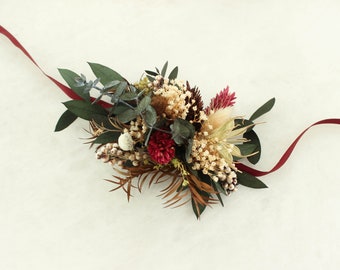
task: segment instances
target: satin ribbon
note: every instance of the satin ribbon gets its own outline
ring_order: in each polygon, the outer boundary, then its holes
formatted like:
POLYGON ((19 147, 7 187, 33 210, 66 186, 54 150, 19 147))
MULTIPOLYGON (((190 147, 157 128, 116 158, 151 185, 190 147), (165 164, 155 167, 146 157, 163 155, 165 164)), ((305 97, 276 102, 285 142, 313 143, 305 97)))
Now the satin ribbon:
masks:
MULTIPOLYGON (((37 66, 42 73, 55 84, 69 97, 74 100, 81 100, 82 98, 76 94, 73 90, 61 83, 49 75, 42 69, 28 52, 14 36, 2 26, 0 24, 0 33, 7 37, 12 43, 12 44, 18 48, 33 62, 35 66, 37 66)), ((108 103, 103 101, 99 101, 98 104, 105 108, 108 108, 112 106, 112 105, 108 103)), ((92 101, 96 99, 92 98, 91 98, 92 101)))
MULTIPOLYGON (((340 124, 340 119, 336 118, 329 118, 331 119, 326 119, 316 122, 305 129, 293 142, 285 152, 275 166, 271 170, 267 171, 261 171, 247 166, 241 163, 237 163, 237 168, 242 171, 246 172, 254 176, 263 176, 271 173, 277 170, 283 166, 289 158, 297 144, 302 137, 311 127, 324 124, 340 124)), ((68 96, 72 99, 77 100, 82 99, 68 87, 58 81, 44 72, 40 66, 36 62, 27 51, 13 35, 0 25, 0 33, 4 35, 30 59, 41 71, 42 73, 54 83, 68 96)), ((113 106, 107 102, 100 101, 100 105, 106 108, 113 106)))
POLYGON ((247 166, 241 163, 237 163, 237 168, 242 171, 246 172, 254 176, 263 176, 271 173, 277 170, 283 166, 289 158, 297 144, 302 137, 308 130, 314 126, 325 124, 340 124, 340 119, 336 118, 329 118, 331 119, 326 119, 316 122, 308 127, 302 132, 300 134, 293 142, 285 152, 277 163, 271 170, 267 171, 260 171, 253 168, 247 166))

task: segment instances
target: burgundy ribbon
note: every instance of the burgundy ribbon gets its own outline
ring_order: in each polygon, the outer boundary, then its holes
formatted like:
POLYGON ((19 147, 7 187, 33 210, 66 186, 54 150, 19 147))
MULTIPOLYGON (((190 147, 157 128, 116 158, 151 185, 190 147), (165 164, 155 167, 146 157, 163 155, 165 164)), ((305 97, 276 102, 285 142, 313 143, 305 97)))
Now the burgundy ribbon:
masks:
MULTIPOLYGON (((293 142, 285 152, 275 166, 271 170, 267 171, 260 171, 253 168, 247 166, 241 163, 238 163, 237 166, 240 170, 251 174, 255 176, 263 176, 271 173, 277 170, 283 166, 289 158, 298 142, 305 133, 312 127, 317 125, 328 124, 340 124, 340 119, 336 118, 332 118, 328 119, 325 119, 317 122, 311 125, 304 130, 293 142)), ((44 72, 36 62, 27 51, 14 36, 10 33, 3 27, 0 24, 0 33, 4 35, 30 59, 41 71, 42 73, 54 83, 68 96, 72 99, 77 100, 82 99, 68 87, 58 81, 44 72)), ((111 104, 101 101, 100 100, 100 105, 106 108, 112 106, 111 104)))
POLYGON ((283 166, 286 162, 292 153, 294 149, 298 142, 307 131, 312 127, 317 125, 328 124, 340 124, 340 119, 336 118, 329 118, 331 119, 326 119, 318 121, 311 125, 302 132, 301 133, 293 142, 285 152, 277 163, 271 170, 267 171, 260 171, 253 168, 247 166, 241 163, 237 163, 237 168, 241 170, 242 171, 249 173, 255 176, 263 176, 271 173, 277 170, 283 166))
MULTIPOLYGON (((7 37, 12 43, 15 46, 21 50, 39 69, 43 74, 55 84, 68 96, 72 99, 75 100, 81 100, 82 98, 76 94, 73 90, 61 83, 46 73, 45 72, 37 63, 24 47, 21 44, 12 34, 3 27, 0 24, 0 33, 7 37)), ((102 107, 107 108, 111 107, 112 105, 108 103, 103 101, 98 102, 102 107)), ((94 100, 92 97, 92 101, 94 100)))

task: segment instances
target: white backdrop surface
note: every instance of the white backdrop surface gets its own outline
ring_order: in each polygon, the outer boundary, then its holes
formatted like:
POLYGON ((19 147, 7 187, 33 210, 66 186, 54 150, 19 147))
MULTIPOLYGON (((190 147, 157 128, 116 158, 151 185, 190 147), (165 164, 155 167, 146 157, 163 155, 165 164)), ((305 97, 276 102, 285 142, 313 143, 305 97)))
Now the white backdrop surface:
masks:
MULTIPOLYGON (((0 39, 1 130, 0 203, 0 269, 72 269, 340 269, 340 229, 340 178, 339 173, 340 127, 333 125, 315 127, 307 133, 285 166, 277 172, 261 178, 270 188, 263 190, 254 190, 243 187, 225 199, 225 208, 217 205, 205 212, 200 221, 196 220, 189 204, 177 209, 164 209, 156 186, 135 195, 129 203, 121 190, 110 194, 111 184, 101 180, 113 177, 112 169, 94 158, 94 150, 83 145, 87 123, 79 120, 68 129, 60 133, 53 133, 55 124, 65 107, 60 103, 69 99, 53 84, 2 35, 0 39)), ((179 77, 200 87, 205 103, 227 84, 238 95, 234 113, 248 116, 259 106, 272 97, 276 97, 277 102, 273 110, 262 118, 266 123, 258 126, 257 131, 262 140, 263 156, 257 168, 267 170, 273 166, 296 136, 307 126, 323 118, 340 117, 340 35, 340 1, 176 1, 155 0, 129 1, 45 1, 41 0, 21 1, 1 0, 0 23, 17 37, 47 73, 62 81, 57 68, 67 68, 90 75, 86 62, 97 62, 112 67, 131 81, 139 79, 144 69, 152 69, 168 60, 170 66, 179 65, 179 77)))

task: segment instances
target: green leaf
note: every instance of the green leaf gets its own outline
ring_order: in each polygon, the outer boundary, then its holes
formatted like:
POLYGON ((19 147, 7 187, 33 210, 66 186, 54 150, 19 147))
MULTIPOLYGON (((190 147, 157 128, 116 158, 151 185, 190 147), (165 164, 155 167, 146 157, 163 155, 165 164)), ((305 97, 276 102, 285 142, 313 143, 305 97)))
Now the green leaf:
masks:
POLYGON ((255 131, 253 130, 247 132, 242 136, 245 138, 251 141, 244 143, 246 144, 250 144, 255 145, 255 148, 253 152, 257 152, 256 154, 246 158, 253 164, 255 164, 260 160, 261 154, 261 145, 260 140, 255 131))
POLYGON ((124 79, 120 74, 113 70, 107 67, 100 64, 94 63, 88 63, 96 77, 101 79, 100 80, 101 84, 105 85, 110 82, 113 81, 117 80, 120 81, 124 81, 124 79))
POLYGON ((58 121, 55 128, 55 132, 61 131, 62 130, 66 128, 74 122, 78 117, 70 111, 68 110, 66 110, 61 116, 58 121))
POLYGON ((152 126, 156 123, 157 119, 157 114, 154 108, 150 105, 146 107, 145 118, 146 123, 150 126, 152 126))
POLYGON ((176 119, 175 119, 173 124, 170 127, 172 131, 172 137, 176 144, 181 145, 187 142, 188 139, 193 138, 195 131, 195 129, 193 125, 187 121, 183 119, 178 118, 176 119))
POLYGON ((176 66, 171 72, 168 77, 170 79, 168 80, 176 79, 178 74, 178 67, 176 66))
POLYGON ((246 173, 244 172, 237 172, 237 180, 239 184, 252 188, 259 189, 263 188, 267 188, 267 187, 264 183, 254 176, 246 173))
POLYGON ((137 94, 132 92, 127 92, 123 94, 120 96, 120 100, 121 99, 125 101, 128 101, 133 100, 137 98, 137 94))
POLYGON ((116 132, 111 131, 105 132, 98 136, 93 142, 93 143, 98 144, 104 144, 109 143, 116 142, 121 134, 121 131, 117 130, 116 132))
POLYGON ((137 114, 135 110, 131 109, 127 109, 124 113, 122 113, 117 116, 119 121, 123 123, 125 123, 129 122, 134 119, 136 118, 137 114))
POLYGON ((150 96, 145 96, 139 103, 136 109, 137 110, 137 114, 138 114, 144 111, 151 102, 151 100, 150 96))
POLYGON ((164 78, 167 70, 168 65, 168 61, 167 60, 163 67, 161 71, 161 74, 164 78))
POLYGON ((76 79, 81 77, 78 74, 70 70, 66 69, 58 69, 58 70, 60 74, 69 86, 77 95, 86 100, 90 100, 90 96, 89 93, 84 93, 85 85, 83 86, 78 86, 76 79))
POLYGON ((97 104, 92 104, 88 102, 81 100, 72 100, 63 103, 69 111, 70 111, 77 116, 81 118, 89 121, 93 119, 94 115, 99 115, 106 116, 109 114, 108 113, 104 108, 97 104))
POLYGON ((270 111, 274 105, 275 103, 275 98, 272 98, 263 105, 253 113, 253 115, 248 119, 252 121, 256 119, 266 113, 270 111))

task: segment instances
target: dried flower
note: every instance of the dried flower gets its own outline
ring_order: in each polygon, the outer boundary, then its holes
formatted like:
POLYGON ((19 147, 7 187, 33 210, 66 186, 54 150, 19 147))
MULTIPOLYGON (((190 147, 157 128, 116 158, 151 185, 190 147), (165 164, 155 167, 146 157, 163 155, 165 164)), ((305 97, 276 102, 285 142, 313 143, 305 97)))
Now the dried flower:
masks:
POLYGON ((120 148, 124 151, 129 151, 133 149, 133 147, 134 143, 132 138, 130 134, 128 133, 124 133, 120 135, 118 139, 118 144, 120 148))
POLYGON ((166 133, 161 131, 155 131, 150 137, 150 139, 148 145, 148 151, 151 158, 153 160, 158 163, 163 165, 167 164, 174 158, 175 154, 175 143, 171 138, 171 134, 166 133))
POLYGON ((216 110, 225 108, 233 106, 235 103, 234 99, 235 100, 236 99, 235 94, 235 92, 231 93, 229 93, 229 86, 228 86, 225 88, 213 98, 211 100, 210 105, 206 108, 206 112, 207 114, 212 110, 216 110))

